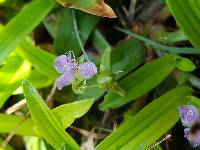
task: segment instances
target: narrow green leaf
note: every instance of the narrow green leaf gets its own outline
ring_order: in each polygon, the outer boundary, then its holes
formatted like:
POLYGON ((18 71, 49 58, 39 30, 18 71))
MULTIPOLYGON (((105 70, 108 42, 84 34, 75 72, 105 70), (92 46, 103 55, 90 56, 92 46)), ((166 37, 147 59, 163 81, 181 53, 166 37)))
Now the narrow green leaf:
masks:
POLYGON ((200 12, 199 14, 200 6, 200 1, 198 0, 183 0, 185 1, 179 0, 166 0, 167 3, 171 11, 177 22, 188 38, 193 44, 195 47, 200 48, 200 39, 199 41, 200 33, 199 27, 200 21, 200 12))
POLYGON ((109 48, 107 48, 104 52, 101 59, 100 70, 102 72, 106 70, 110 70, 110 61, 111 49, 109 48))
POLYGON ((144 108, 138 113, 133 117, 127 121, 123 124, 102 142, 97 146, 96 150, 106 150, 104 149, 114 150, 118 149, 119 150, 145 150, 159 138, 164 134, 171 128, 172 128, 179 119, 178 110, 178 105, 182 105, 187 103, 185 96, 191 94, 192 90, 188 87, 178 87, 168 92, 155 100, 144 108))
POLYGON ((174 58, 174 60, 176 67, 182 71, 189 72, 190 72, 196 69, 196 67, 193 62, 188 59, 189 58, 185 58, 178 56, 174 58))
POLYGON ((54 114, 52 113, 38 93, 34 87, 26 80, 24 80, 23 83, 23 88, 25 97, 27 101, 27 104, 32 116, 34 122, 38 130, 43 137, 56 149, 57 149, 64 143, 68 144, 67 145, 67 148, 73 150, 79 149, 79 147, 77 143, 65 132, 65 130, 62 125, 58 120, 54 114), (48 124, 48 129, 47 127, 48 124))
POLYGON ((7 61, 5 65, 2 65, 4 66, 0 68, 0 109, 6 101, 21 84, 22 79, 23 79, 29 75, 31 68, 31 64, 30 66, 29 62, 25 61, 19 56, 11 56, 7 61))
POLYGON ((29 41, 23 41, 20 45, 21 48, 16 50, 16 52, 24 58, 28 60, 33 66, 36 69, 51 79, 54 80, 58 77, 58 74, 55 69, 53 63, 56 56, 41 49, 32 45, 29 41))
MULTIPOLYGON (((68 9, 62 9, 60 13, 60 17, 58 29, 54 43, 55 50, 58 54, 62 54, 67 52, 68 51, 73 51, 76 56, 79 56, 81 52, 81 50, 76 37, 74 29, 72 11, 74 10, 68 9)), ((76 18, 80 34, 82 43, 85 44, 87 41, 91 33, 96 26, 100 19, 99 17, 94 16, 84 13, 77 11, 76 14, 76 18)))
POLYGON ((145 94, 151 90, 155 87, 170 74, 170 72, 174 69, 175 65, 173 62, 175 55, 167 55, 151 62, 146 64, 131 74, 120 82, 119 83, 120 87, 121 87, 127 92, 125 96, 120 96, 111 92, 107 94, 106 94, 104 102, 100 104, 100 108, 101 110, 105 110, 111 108, 116 108, 121 106, 145 94))
POLYGON ((88 99, 79 101, 72 103, 61 105, 53 109, 52 110, 52 111, 57 118, 59 118, 62 123, 63 127, 66 128, 70 126, 74 121, 77 118, 79 118, 83 116, 91 107, 94 101, 94 99, 92 98, 90 99, 88 99))
MULTIPOLYGON (((22 116, 13 115, 9 115, 1 113, 0 114, 0 133, 11 133, 14 129, 15 131, 16 126, 24 119, 22 116)), ((23 123, 18 126, 18 128, 17 128, 15 133, 19 135, 35 136, 39 136, 39 134, 32 120, 33 119, 26 119, 23 123)))
POLYGON ((101 55, 102 54, 106 48, 110 48, 111 46, 107 41, 103 35, 102 35, 100 31, 96 29, 94 32, 93 37, 93 43, 95 47, 98 51, 101 55))
POLYGON ((176 47, 172 47, 164 45, 161 44, 148 39, 133 32, 130 32, 130 31, 119 28, 116 29, 118 30, 137 39, 144 42, 147 45, 149 45, 158 50, 171 52, 175 53, 186 54, 200 54, 200 49, 194 48, 186 48, 188 47, 184 48, 186 47, 180 48, 176 47))
POLYGON ((4 29, 0 34, 0 64, 4 61, 12 50, 19 44, 23 41, 28 34, 32 32, 32 31, 42 20, 51 10, 54 6, 55 4, 55 0, 34 0, 28 4, 22 9, 20 13, 9 22, 4 29))
POLYGON ((118 79, 129 73, 131 71, 140 65, 144 60, 144 52, 143 48, 142 43, 137 40, 133 39, 129 39, 131 40, 124 41, 121 45, 120 43, 116 48, 113 49, 111 56, 112 71, 114 72, 117 79, 118 79))

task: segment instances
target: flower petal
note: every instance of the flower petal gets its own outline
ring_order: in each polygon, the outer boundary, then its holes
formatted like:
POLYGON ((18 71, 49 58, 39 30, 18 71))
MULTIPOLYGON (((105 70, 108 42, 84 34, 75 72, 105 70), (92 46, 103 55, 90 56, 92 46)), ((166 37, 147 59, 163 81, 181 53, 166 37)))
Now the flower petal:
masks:
POLYGON ((78 70, 81 76, 82 76, 86 79, 90 79, 91 78, 97 73, 97 69, 96 65, 92 62, 88 61, 89 62, 84 62, 83 64, 79 64, 78 66, 78 70))
POLYGON ((181 117, 181 121, 184 125, 189 127, 193 125, 195 122, 199 121, 199 113, 197 109, 197 108, 192 105, 186 105, 184 106, 180 106, 179 108, 179 112, 181 117))
POLYGON ((62 55, 58 57, 54 60, 54 65, 56 69, 59 73, 63 73, 67 71, 74 70, 75 64, 71 59, 69 56, 65 55, 62 55))
POLYGON ((198 130, 194 133, 191 133, 191 129, 190 128, 186 128, 185 130, 184 128, 184 133, 185 133, 184 137, 188 140, 193 147, 196 147, 200 145, 200 130, 198 130))
POLYGON ((68 85, 73 81, 74 77, 74 71, 72 70, 70 71, 68 71, 61 75, 56 81, 56 86, 60 91, 64 86, 68 85))

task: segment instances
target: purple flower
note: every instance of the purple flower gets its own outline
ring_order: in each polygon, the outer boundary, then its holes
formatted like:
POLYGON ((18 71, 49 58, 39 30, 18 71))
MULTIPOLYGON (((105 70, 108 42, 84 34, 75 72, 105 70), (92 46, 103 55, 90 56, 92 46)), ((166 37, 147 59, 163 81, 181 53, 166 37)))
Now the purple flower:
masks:
POLYGON ((184 134, 184 136, 190 143, 193 147, 196 147, 200 145, 200 130, 195 131, 197 132, 192 133, 190 128, 185 128, 184 131, 185 136, 184 134))
POLYGON ((61 75, 56 81, 56 85, 59 90, 60 90, 65 86, 71 84, 74 79, 76 78, 75 73, 77 70, 80 74, 82 78, 83 77, 85 79, 89 79, 93 77, 97 72, 97 70, 96 65, 92 62, 85 62, 81 64, 80 63, 77 67, 76 62, 72 57, 71 57, 73 53, 71 52, 72 53, 68 53, 68 55, 62 55, 58 57, 54 60, 54 65, 56 69, 61 75))
POLYGON ((93 62, 87 61, 89 62, 84 62, 83 64, 79 64, 78 66, 78 70, 80 74, 83 78, 88 79, 92 78, 97 72, 97 68, 95 64, 93 62))
POLYGON ((181 118, 181 122, 186 126, 191 127, 195 122, 199 121, 199 114, 197 108, 192 105, 186 105, 188 106, 184 105, 186 106, 181 106, 179 107, 179 111, 181 118))
POLYGON ((60 91, 64 86, 68 85, 73 81, 74 77, 74 71, 67 71, 59 77, 56 81, 56 86, 60 91))
POLYGON ((65 73, 66 71, 70 71, 75 69, 75 64, 69 55, 62 55, 58 57, 54 60, 54 65, 56 69, 59 73, 65 73))
POLYGON ((56 85, 59 90, 61 90, 64 86, 68 85, 72 82, 74 78, 75 64, 73 60, 72 60, 70 55, 62 55, 58 57, 54 60, 54 64, 56 69, 59 73, 63 73, 62 74, 56 81, 56 85))

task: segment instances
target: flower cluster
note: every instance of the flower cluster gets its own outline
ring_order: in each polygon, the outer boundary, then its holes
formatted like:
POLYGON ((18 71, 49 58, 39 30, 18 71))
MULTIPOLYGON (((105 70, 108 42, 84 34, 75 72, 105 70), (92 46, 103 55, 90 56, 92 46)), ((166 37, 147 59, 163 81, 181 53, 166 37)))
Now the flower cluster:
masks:
POLYGON ((193 147, 196 147, 200 145, 200 116, 198 111, 196 107, 192 105, 184 105, 186 106, 181 106, 179 107, 179 111, 181 119, 181 121, 186 128, 184 130, 184 134, 185 134, 184 136, 190 143, 193 147))
POLYGON ((61 75, 56 81, 56 85, 59 90, 60 90, 65 86, 70 84, 74 81, 77 76, 76 74, 84 80, 90 79, 91 78, 97 73, 97 69, 96 65, 92 62, 90 61, 84 62, 79 64, 71 54, 71 53, 66 54, 68 55, 62 55, 58 57, 54 60, 54 65, 56 69, 61 75))

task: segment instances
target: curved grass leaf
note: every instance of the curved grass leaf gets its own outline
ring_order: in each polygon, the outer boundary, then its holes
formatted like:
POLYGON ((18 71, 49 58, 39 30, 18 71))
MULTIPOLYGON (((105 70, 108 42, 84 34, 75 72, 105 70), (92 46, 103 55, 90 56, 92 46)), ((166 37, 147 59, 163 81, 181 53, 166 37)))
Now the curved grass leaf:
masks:
POLYGON ((25 6, 18 15, 13 18, 5 27, 4 29, 0 34, 0 64, 4 61, 12 50, 19 44, 23 41, 28 34, 32 32, 32 31, 42 20, 50 11, 54 6, 55 4, 55 0, 34 0, 25 6))
POLYGON ((83 114, 85 114, 91 107, 94 101, 93 97, 92 99, 88 99, 79 101, 72 103, 61 105, 53 109, 52 108, 52 113, 53 112, 55 116, 57 116, 62 123, 63 127, 66 128, 70 126, 74 121, 77 118, 79 118, 83 116, 83 114))
POLYGON ((88 13, 99 16, 112 18, 116 18, 116 16, 114 12, 110 6, 104 3, 104 0, 83 0, 85 1, 81 0, 57 0, 58 2, 59 3, 64 6, 68 7, 72 7, 78 9, 79 9, 88 13))
POLYGON ((175 55, 168 55, 163 57, 162 57, 147 64, 146 64, 131 74, 120 82, 119 81, 119 86, 123 88, 126 92, 126 96, 120 96, 114 93, 110 92, 105 96, 104 101, 104 102, 100 104, 100 108, 101 110, 105 110, 111 108, 116 108, 121 106, 145 94, 151 90, 155 87, 170 74, 170 72, 174 69, 175 65, 173 61, 175 55))
POLYGON ((29 75, 31 68, 31 64, 30 66, 29 62, 25 61, 19 56, 12 56, 10 57, 9 57, 5 65, 4 64, 2 68, 0 68, 0 108, 2 107, 5 102, 21 84, 22 79, 23 79, 29 75))
POLYGON ((185 96, 191 94, 192 90, 188 87, 178 87, 168 92, 155 100, 144 108, 138 113, 123 124, 103 141, 97 146, 96 150, 106 150, 104 149, 114 150, 118 149, 119 150, 145 150, 159 138, 175 125, 179 118, 178 111, 178 105, 182 105, 187 103, 185 96))
POLYGON ((171 11, 177 22, 188 38, 193 44, 196 47, 200 48, 200 39, 199 41, 200 33, 199 27, 200 23, 200 1, 198 0, 183 0, 185 1, 179 0, 166 0, 167 3, 171 11))
POLYGON ((18 126, 18 125, 24 118, 21 116, 13 115, 9 115, 1 113, 0 114, 0 133, 11 133, 16 127, 17 126, 19 127, 16 130, 16 134, 20 135, 35 136, 39 136, 39 134, 32 120, 33 119, 26 119, 23 123, 18 126))
POLYGON ((51 111, 43 100, 38 93, 34 87, 26 80, 24 80, 22 85, 23 87, 24 93, 27 103, 28 107, 30 111, 34 122, 39 132, 47 141, 50 144, 56 149, 57 149, 64 143, 66 143, 69 150, 76 150, 80 149, 78 145, 70 136, 70 135, 65 132, 65 130, 62 125, 56 117, 51 111))
POLYGON ((149 45, 158 50, 170 52, 184 54, 200 54, 200 49, 194 48, 187 48, 183 47, 185 48, 172 47, 164 45, 161 44, 148 39, 144 37, 133 32, 130 32, 130 31, 119 28, 116 29, 118 30, 137 39, 144 42, 147 45, 149 45))

